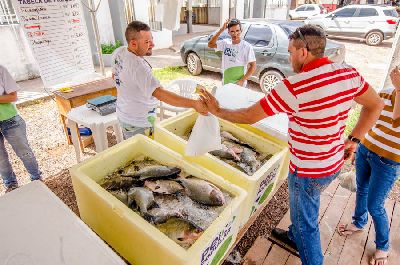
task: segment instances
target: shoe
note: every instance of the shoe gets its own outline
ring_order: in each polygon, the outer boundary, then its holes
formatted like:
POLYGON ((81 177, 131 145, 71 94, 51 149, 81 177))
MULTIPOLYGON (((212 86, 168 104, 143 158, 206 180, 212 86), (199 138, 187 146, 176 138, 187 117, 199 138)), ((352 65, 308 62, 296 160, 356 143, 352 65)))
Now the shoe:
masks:
POLYGON ((13 190, 18 188, 18 184, 11 184, 8 188, 7 186, 5 193, 11 192, 13 190))
POLYGON ((287 250, 298 256, 299 255, 298 250, 298 249, 295 242, 290 239, 288 235, 288 231, 282 229, 276 228, 274 228, 271 233, 270 240, 277 244, 278 245, 287 250))

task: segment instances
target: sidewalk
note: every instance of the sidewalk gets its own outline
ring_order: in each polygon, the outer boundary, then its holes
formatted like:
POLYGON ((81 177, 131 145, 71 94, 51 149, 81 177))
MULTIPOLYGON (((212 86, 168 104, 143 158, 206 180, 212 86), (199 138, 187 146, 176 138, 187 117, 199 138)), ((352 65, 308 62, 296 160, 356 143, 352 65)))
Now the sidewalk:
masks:
MULTIPOLYGON (((173 46, 168 49, 153 50, 153 56, 146 57, 147 60, 153 68, 162 68, 170 66, 183 66, 184 64, 181 58, 179 50, 184 41, 194 37, 208 34, 216 30, 219 26, 205 25, 193 25, 193 33, 189 34, 186 33, 187 29, 186 24, 181 24, 179 31, 173 31, 173 46)), ((23 89, 18 94, 19 100, 17 101, 17 105, 28 102, 28 101, 37 100, 49 97, 53 94, 49 89, 45 89, 41 78, 37 78, 35 79, 18 82, 19 86, 23 89)), ((107 77, 111 76, 111 68, 106 66, 105 71, 107 77)), ((100 73, 100 69, 97 65, 95 68, 96 73, 100 73)))

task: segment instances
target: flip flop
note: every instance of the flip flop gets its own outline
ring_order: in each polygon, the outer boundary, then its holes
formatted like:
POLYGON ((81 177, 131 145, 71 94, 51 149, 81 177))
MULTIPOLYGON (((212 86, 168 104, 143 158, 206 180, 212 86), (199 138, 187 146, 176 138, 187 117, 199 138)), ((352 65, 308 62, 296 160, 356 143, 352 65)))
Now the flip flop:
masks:
POLYGON ((357 233, 363 231, 363 229, 361 229, 353 230, 348 228, 349 224, 344 225, 343 230, 344 231, 339 230, 342 228, 342 224, 339 224, 338 228, 337 226, 337 231, 340 236, 349 236, 355 233, 357 233), (349 234, 344 234, 347 232, 349 234))
POLYGON ((370 265, 377 265, 378 262, 382 261, 384 262, 380 264, 383 265, 387 265, 388 261, 388 256, 379 258, 377 258, 374 256, 376 255, 372 256, 370 261, 370 265))

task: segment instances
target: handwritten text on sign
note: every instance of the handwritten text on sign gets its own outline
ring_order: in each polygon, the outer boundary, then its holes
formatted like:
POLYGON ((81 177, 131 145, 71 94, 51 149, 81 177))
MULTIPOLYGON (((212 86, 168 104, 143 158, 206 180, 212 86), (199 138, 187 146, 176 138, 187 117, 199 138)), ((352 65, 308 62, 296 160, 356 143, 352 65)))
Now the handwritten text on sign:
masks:
POLYGON ((31 46, 34 55, 39 65, 41 76, 45 86, 50 86, 71 81, 71 78, 86 73, 92 73, 94 70, 86 27, 81 4, 79 0, 14 0, 14 5, 20 19, 21 25, 31 46))

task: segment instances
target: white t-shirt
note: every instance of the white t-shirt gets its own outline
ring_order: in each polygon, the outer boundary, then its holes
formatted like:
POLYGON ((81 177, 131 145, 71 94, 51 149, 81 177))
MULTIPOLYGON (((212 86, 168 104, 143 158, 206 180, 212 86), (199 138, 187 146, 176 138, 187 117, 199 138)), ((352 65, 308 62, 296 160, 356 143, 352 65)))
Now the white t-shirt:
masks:
MULTIPOLYGON (((222 60, 223 80, 223 84, 234 83, 241 79, 245 75, 247 71, 247 67, 250 62, 255 62, 256 60, 252 46, 246 40, 242 40, 237 44, 232 44, 232 39, 225 39, 216 42, 217 46, 216 51, 222 51, 222 60)), ((246 86, 247 82, 243 85, 246 86)))
POLYGON ((117 115, 120 121, 138 127, 153 127, 150 121, 156 114, 154 110, 160 102, 154 97, 152 95, 156 88, 160 87, 160 82, 153 76, 151 67, 143 57, 138 56, 133 53, 128 51, 127 47, 121 47, 114 51, 112 58, 113 65, 112 70, 115 79, 117 91, 117 115))

